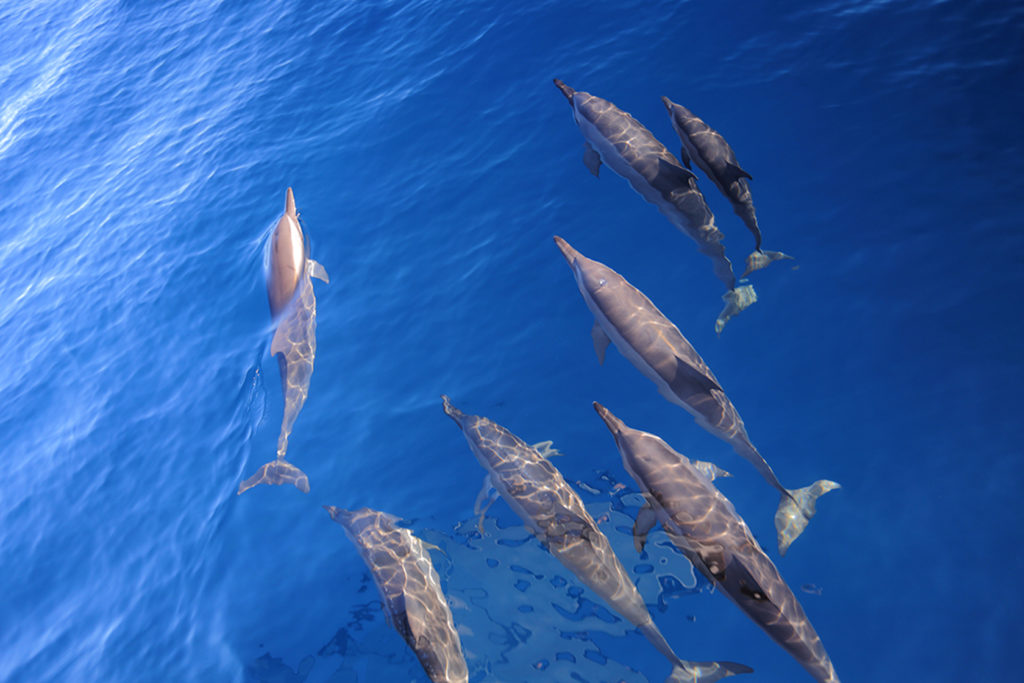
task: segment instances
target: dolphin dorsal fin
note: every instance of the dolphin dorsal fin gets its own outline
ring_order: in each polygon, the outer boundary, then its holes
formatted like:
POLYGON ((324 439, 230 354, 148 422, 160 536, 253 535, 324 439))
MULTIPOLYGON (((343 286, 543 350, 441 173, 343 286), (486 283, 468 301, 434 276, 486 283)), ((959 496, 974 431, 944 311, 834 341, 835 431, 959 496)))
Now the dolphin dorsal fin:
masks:
POLYGON ((724 186, 728 187, 728 186, 742 178, 752 180, 752 176, 736 164, 731 162, 726 164, 725 168, 720 175, 724 186))

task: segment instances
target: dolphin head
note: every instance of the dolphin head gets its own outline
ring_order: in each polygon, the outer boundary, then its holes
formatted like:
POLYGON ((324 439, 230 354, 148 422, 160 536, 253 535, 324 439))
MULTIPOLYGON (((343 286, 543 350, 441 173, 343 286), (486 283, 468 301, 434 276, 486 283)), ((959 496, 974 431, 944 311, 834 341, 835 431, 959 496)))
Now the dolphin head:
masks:
POLYGON ((588 258, 580 253, 559 236, 555 236, 554 240, 572 270, 579 288, 585 297, 600 297, 599 293, 615 276, 612 270, 603 264, 588 258))
POLYGON ((299 223, 292 191, 289 187, 286 194, 286 204, 285 211, 278 221, 270 240, 269 268, 267 276, 268 297, 272 315, 277 316, 293 298, 300 279, 305 270, 306 250, 303 233, 299 223))
POLYGON ((661 464, 658 460, 659 449, 644 447, 648 445, 648 439, 661 440, 653 436, 630 428, 601 404, 594 402, 594 408, 601 417, 614 437, 622 458, 624 467, 642 490, 649 490, 648 483, 653 472, 660 468, 661 464), (641 437, 640 441, 635 437, 641 437))

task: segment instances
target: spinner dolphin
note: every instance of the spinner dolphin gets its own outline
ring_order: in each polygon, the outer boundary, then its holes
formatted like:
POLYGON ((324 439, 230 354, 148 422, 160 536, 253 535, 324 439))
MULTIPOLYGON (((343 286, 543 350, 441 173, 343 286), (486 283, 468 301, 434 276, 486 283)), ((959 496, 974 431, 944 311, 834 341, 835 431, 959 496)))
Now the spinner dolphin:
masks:
POLYGON ((295 421, 307 398, 316 349, 316 302, 311 277, 329 281, 326 271, 319 263, 309 257, 308 248, 299 222, 292 190, 288 188, 286 196, 286 208, 270 238, 267 286, 271 314, 277 322, 271 345, 271 355, 277 355, 285 404, 276 458, 265 464, 253 475, 240 484, 238 494, 262 483, 276 484, 293 483, 299 490, 309 493, 309 484, 307 475, 286 459, 289 437, 295 421))
POLYGON ((777 260, 792 258, 782 252, 761 250, 762 234, 759 227, 748 182, 752 176, 739 166, 734 151, 723 136, 686 108, 663 96, 662 100, 668 110, 672 124, 682 142, 681 159, 689 169, 691 160, 698 165, 731 203, 735 212, 744 222, 755 239, 755 250, 747 258, 744 276, 777 260))
POLYGON ((613 435, 627 471, 637 483, 646 501, 637 518, 634 530, 636 550, 642 551, 647 533, 658 522, 670 539, 702 574, 718 588, 821 683, 839 683, 836 673, 821 641, 800 604, 731 504, 703 474, 684 456, 676 452, 657 436, 630 428, 600 404, 594 403, 595 408, 613 435))
POLYGON ((451 613, 440 585, 440 579, 430 560, 428 548, 434 548, 415 536, 410 530, 397 526, 398 519, 391 515, 366 508, 350 511, 323 505, 333 520, 342 526, 368 567, 379 590, 391 624, 415 653, 428 676, 435 683, 467 683, 468 671, 451 613))

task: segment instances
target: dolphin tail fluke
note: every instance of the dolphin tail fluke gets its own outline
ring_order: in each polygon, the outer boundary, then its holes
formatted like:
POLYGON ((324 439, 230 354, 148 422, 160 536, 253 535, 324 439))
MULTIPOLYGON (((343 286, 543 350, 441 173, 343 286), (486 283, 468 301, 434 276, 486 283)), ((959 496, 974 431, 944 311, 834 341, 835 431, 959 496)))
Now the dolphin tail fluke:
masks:
POLYGON ((761 269, 778 260, 793 260, 793 257, 778 251, 770 251, 757 249, 746 258, 746 269, 741 277, 746 277, 751 273, 761 269))
POLYGON ((278 485, 290 483, 304 493, 308 493, 310 489, 307 475, 298 468, 283 458, 277 458, 265 464, 253 475, 240 484, 237 495, 260 484, 269 484, 278 485))
POLYGON ((684 662, 684 666, 675 666, 670 676, 666 679, 666 683, 711 683, 733 675, 750 673, 754 670, 747 666, 732 662, 684 662))
POLYGON ((731 662, 692 662, 679 659, 675 654, 653 622, 648 616, 648 622, 637 625, 640 632, 665 656, 673 663, 673 670, 666 682, 712 683, 726 677, 741 673, 751 673, 752 669, 744 665, 731 662))
POLYGON ((792 543, 803 531, 816 511, 816 500, 827 492, 840 488, 838 483, 827 480, 819 480, 808 486, 800 489, 790 490, 783 494, 775 518, 780 555, 784 555, 792 543))
POLYGON ((752 285, 743 285, 730 290, 723 294, 722 299, 726 303, 715 322, 715 328, 716 334, 720 334, 729 320, 744 310, 757 301, 757 295, 752 285))

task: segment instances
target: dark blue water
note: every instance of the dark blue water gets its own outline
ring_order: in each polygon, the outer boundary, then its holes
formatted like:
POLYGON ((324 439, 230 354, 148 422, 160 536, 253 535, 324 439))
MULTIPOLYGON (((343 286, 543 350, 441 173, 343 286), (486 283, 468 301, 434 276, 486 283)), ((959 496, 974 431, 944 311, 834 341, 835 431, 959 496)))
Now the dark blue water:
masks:
MULTIPOLYGON (((720 3, 142 2, 90 0, 0 6, 0 397, 0 428, 7 463, 0 487, 0 679, 18 681, 421 681, 422 669, 380 612, 376 591, 355 550, 319 505, 372 506, 401 516, 449 555, 436 554, 474 681, 660 681, 669 669, 653 648, 543 551, 503 502, 493 507, 485 538, 474 536, 471 507, 484 473, 439 405, 442 391, 467 411, 488 415, 531 442, 551 439, 566 455, 555 463, 579 489, 636 579, 666 637, 684 658, 744 661, 762 682, 811 679, 722 595, 712 594, 658 533, 647 561, 631 550, 628 513, 612 509, 614 484, 632 484, 590 403, 595 399, 694 458, 713 460, 736 475, 720 483, 801 599, 844 681, 1014 681, 1022 625, 1022 411, 1024 99, 1020 89, 1024 11, 1014 3, 773 3, 771 9, 720 3), (748 172, 766 244, 798 258, 754 275, 760 301, 715 336, 720 287, 694 246, 607 169, 595 180, 581 164, 582 139, 551 77, 617 102, 676 150, 661 94, 685 104, 725 135, 748 172), (590 317, 550 236, 557 233, 625 275, 679 325, 728 390, 758 448, 791 487, 824 477, 842 483, 785 558, 778 559, 771 519, 778 498, 745 462, 666 401, 616 351, 599 367, 589 341, 590 317), (236 497, 237 484, 273 455, 282 407, 262 273, 263 243, 292 185, 314 254, 333 279, 318 287, 319 349, 308 402, 296 425, 289 455, 310 476, 311 493, 265 486, 236 497)), ((735 263, 753 242, 722 196, 700 179, 735 263)))

